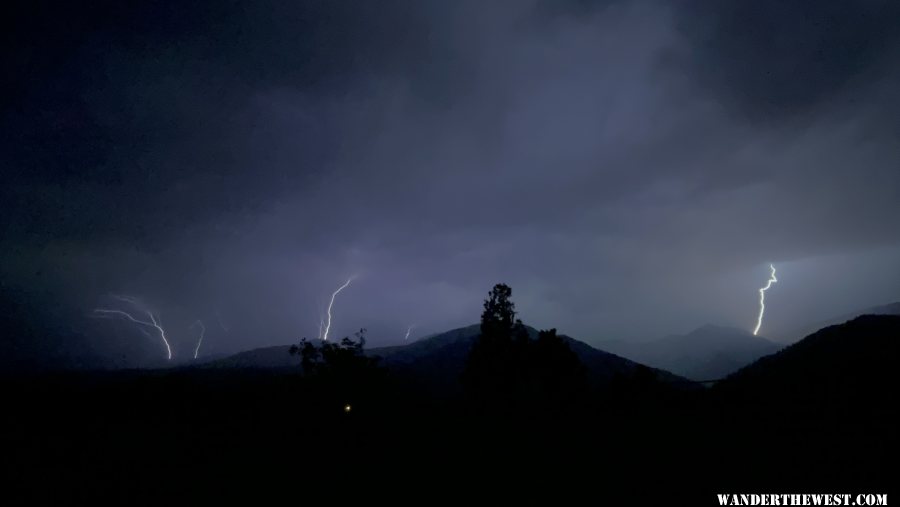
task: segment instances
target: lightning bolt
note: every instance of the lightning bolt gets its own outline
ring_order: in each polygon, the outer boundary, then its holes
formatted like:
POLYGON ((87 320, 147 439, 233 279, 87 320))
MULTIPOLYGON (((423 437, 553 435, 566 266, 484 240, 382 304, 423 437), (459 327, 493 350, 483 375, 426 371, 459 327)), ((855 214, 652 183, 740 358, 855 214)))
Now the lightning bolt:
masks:
POLYGON ((136 298, 129 296, 111 294, 110 297, 130 304, 136 307, 142 307, 141 302, 136 298))
POLYGON ((354 277, 350 277, 349 279, 332 294, 329 304, 327 308, 327 316, 325 324, 324 331, 322 335, 322 340, 327 341, 331 325, 332 319, 332 315, 331 311, 336 297, 342 290, 349 286, 352 281, 354 277))
POLYGON ((407 330, 405 334, 404 340, 408 340, 411 330, 416 326, 413 324, 411 325, 409 325, 407 330))
POLYGON ((165 331, 162 326, 160 316, 154 316, 149 310, 147 313, 150 318, 152 322, 154 327, 158 330, 167 350, 167 359, 170 360, 172 359, 172 352, 169 341, 166 337, 165 331))
POLYGON ((193 329, 195 327, 199 325, 200 329, 200 333, 199 337, 194 353, 194 359, 198 359, 199 350, 203 340, 205 333, 206 329, 204 325, 200 320, 196 320, 189 328, 193 329))
MULTIPOLYGON (((158 332, 166 348, 168 361, 172 359, 172 351, 159 317, 154 315, 151 311, 145 310, 151 321, 146 321, 135 318, 131 313, 116 309, 98 308, 93 311, 99 316, 106 316, 119 315, 132 322, 140 325, 155 328, 158 332)), ((121 296, 112 296, 118 299, 136 305, 140 304, 134 299, 121 296)))
POLYGON ((761 325, 765 309, 765 291, 769 289, 773 283, 775 283, 778 281, 775 275, 776 270, 772 264, 770 264, 771 273, 770 278, 767 283, 764 287, 759 289, 760 299, 760 309, 757 324, 753 332, 753 335, 757 335, 761 325))

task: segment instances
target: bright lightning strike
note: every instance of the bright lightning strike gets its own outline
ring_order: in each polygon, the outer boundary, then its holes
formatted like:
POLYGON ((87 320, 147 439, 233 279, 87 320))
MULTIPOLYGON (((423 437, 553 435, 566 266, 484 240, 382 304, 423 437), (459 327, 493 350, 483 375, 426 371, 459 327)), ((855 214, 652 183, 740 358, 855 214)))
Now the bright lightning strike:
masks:
MULTIPOLYGON (((119 315, 132 322, 141 325, 155 328, 158 332, 166 348, 168 361, 172 359, 172 353, 170 345, 158 316, 154 316, 152 312, 148 310, 145 311, 150 318, 149 322, 135 318, 132 314, 124 311, 115 309, 98 308, 94 310, 95 314, 108 316, 113 315, 119 315)), ((136 301, 130 298, 114 296, 118 299, 137 305, 136 301)))
POLYGON ((337 295, 339 293, 344 289, 349 286, 353 279, 353 277, 351 277, 332 294, 329 304, 327 308, 327 316, 324 329, 322 336, 322 341, 327 341, 331 325, 332 319, 332 313, 331 313, 334 302, 337 295))
POLYGON ((190 327, 191 329, 199 325, 200 331, 199 337, 194 353, 194 359, 198 358, 199 351, 205 334, 206 329, 204 325, 201 320, 196 320, 190 327))
POLYGON ((157 328, 164 343, 166 347, 167 351, 167 359, 170 360, 172 359, 172 351, 168 339, 166 338, 165 331, 162 326, 160 316, 154 316, 151 312, 147 311, 148 315, 153 323, 153 326, 157 328))
POLYGON ((770 278, 767 282, 766 286, 759 289, 760 299, 760 309, 758 317, 757 325, 753 332, 753 335, 757 335, 761 325, 765 309, 765 291, 769 289, 773 283, 775 283, 778 281, 775 275, 776 270, 772 264, 770 264, 771 273, 770 278))
POLYGON ((414 324, 409 326, 405 334, 404 340, 408 340, 409 337, 412 329, 416 326, 414 324))

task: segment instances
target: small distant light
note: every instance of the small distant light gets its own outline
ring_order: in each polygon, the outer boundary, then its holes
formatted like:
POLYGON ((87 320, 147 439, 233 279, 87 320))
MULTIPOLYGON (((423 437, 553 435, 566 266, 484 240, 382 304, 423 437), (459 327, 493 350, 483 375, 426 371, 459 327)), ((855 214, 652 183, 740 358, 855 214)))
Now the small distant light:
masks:
POLYGON ((344 412, 347 413, 351 412, 352 408, 350 404, 346 404, 344 407, 344 412))

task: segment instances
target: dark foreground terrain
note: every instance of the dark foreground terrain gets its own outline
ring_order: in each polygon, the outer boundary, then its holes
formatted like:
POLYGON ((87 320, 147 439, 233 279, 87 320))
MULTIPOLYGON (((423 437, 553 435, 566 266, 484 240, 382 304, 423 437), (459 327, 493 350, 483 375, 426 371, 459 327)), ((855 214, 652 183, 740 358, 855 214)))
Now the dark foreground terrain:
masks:
POLYGON ((79 504, 105 498, 131 503, 214 504, 244 499, 257 504, 363 500, 380 505, 408 501, 427 504, 457 500, 473 502, 548 498, 559 503, 603 504, 615 498, 636 501, 649 499, 670 504, 717 505, 715 493, 892 493, 897 439, 897 406, 893 386, 900 333, 900 316, 867 316, 817 332, 791 347, 759 361, 711 388, 684 387, 639 374, 591 390, 578 402, 557 410, 529 410, 527 404, 511 413, 476 410, 461 396, 437 395, 417 383, 414 377, 385 373, 354 385, 303 377, 292 370, 192 370, 98 373, 70 373, 8 376, 2 379, 3 423, 4 504, 79 504))

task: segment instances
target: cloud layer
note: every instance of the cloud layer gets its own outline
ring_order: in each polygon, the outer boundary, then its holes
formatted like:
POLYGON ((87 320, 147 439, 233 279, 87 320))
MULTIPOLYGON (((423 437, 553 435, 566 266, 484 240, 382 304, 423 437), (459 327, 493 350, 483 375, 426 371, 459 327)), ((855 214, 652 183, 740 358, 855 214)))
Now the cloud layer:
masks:
MULTIPOLYGON (((897 217, 900 200, 899 116, 896 23, 899 9, 892 2, 698 2, 688 8, 660 2, 610 1, 593 3, 357 2, 258 3, 243 7, 212 5, 194 9, 175 4, 141 8, 101 6, 90 12, 69 12, 69 26, 52 25, 47 13, 23 11, 11 56, 16 65, 3 121, 3 161, 12 183, 1 192, 11 211, 3 218, 5 286, 28 293, 34 307, 66 307, 75 321, 110 292, 130 292, 151 301, 178 326, 225 311, 236 331, 207 336, 209 349, 223 352, 314 336, 326 297, 351 274, 360 276, 335 306, 337 334, 368 326, 372 344, 397 342, 413 322, 422 334, 475 321, 483 296, 494 282, 508 282, 525 320, 586 339, 647 337, 689 329, 709 321, 749 327, 755 316, 756 290, 774 261, 790 300, 771 292, 771 335, 787 332, 807 320, 883 302, 900 294, 897 217)), ((89 321, 70 324, 93 337, 102 351, 118 350, 123 339, 89 321)))

